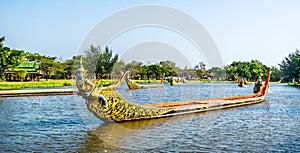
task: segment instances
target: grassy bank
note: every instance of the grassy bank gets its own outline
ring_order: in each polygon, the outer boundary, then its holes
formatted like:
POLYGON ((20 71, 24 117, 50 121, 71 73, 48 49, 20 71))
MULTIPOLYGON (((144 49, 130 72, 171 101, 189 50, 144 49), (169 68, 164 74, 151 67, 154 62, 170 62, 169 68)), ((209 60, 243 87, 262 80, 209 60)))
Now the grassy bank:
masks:
POLYGON ((293 86, 298 87, 300 88, 300 84, 292 83, 288 83, 289 86, 293 86))
MULTIPOLYGON (((68 86, 74 86, 76 85, 75 80, 51 80, 45 81, 47 80, 42 80, 39 82, 0 82, 0 90, 12 90, 16 89, 31 88, 49 88, 53 87, 68 86)), ((117 80, 101 80, 101 84, 104 86, 114 83, 117 80)))
POLYGON ((50 87, 67 86, 71 86, 75 85, 75 81, 71 80, 49 80, 49 81, 31 82, 0 82, 0 90, 10 90, 14 89, 31 88, 46 88, 50 87))

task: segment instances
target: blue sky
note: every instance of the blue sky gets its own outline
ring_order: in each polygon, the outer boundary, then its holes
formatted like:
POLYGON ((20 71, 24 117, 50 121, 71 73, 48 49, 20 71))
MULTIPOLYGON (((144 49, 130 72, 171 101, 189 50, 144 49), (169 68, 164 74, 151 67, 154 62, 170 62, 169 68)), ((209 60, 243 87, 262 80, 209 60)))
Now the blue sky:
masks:
MULTIPOLYGON (((97 0, 93 1, 74 1, 68 0, 60 1, 46 0, 40 1, 26 0, 12 0, 8 1, 1 1, 0 18, 1 16, 0 33, 1 36, 6 36, 5 45, 13 48, 22 49, 26 51, 35 52, 45 55, 61 57, 67 59, 78 54, 82 42, 95 25, 116 12, 136 6, 151 4, 161 5, 171 7, 179 10, 191 16, 201 24, 209 33, 215 42, 221 55, 225 65, 229 64, 233 61, 248 61, 252 59, 256 59, 269 66, 278 66, 277 64, 290 53, 294 52, 296 48, 300 48, 300 14, 298 11, 300 5, 300 1, 294 0, 242 0, 229 0, 223 1, 219 0, 205 1, 151 1, 101 1, 97 0)), ((138 39, 141 41, 150 39, 157 41, 164 41, 162 37, 175 34, 157 29, 152 30, 148 28, 141 31, 137 30, 133 30, 121 36, 108 46, 119 54, 132 46, 133 41, 128 40, 128 38, 138 39), (146 35, 148 35, 152 33, 151 37, 146 35)), ((192 47, 184 47, 184 43, 180 48, 180 44, 176 43, 178 49, 185 55, 191 55, 192 47)), ((191 65, 197 64, 198 54, 196 59, 190 59, 191 65)), ((178 40, 183 38, 173 38, 178 40)), ((199 56, 199 60, 204 59, 199 56)))

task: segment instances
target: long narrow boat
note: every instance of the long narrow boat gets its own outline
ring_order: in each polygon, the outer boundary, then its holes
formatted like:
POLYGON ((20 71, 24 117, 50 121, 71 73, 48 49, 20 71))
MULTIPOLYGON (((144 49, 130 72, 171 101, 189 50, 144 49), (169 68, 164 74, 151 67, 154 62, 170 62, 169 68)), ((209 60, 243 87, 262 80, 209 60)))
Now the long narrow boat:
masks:
POLYGON ((127 77, 125 78, 127 79, 125 79, 129 89, 131 90, 136 89, 152 88, 162 87, 164 80, 164 76, 163 74, 160 82, 161 83, 157 84, 143 85, 136 83, 132 80, 127 77))
MULTIPOLYGON (((278 81, 274 82, 270 82, 270 84, 281 84, 283 80, 283 78, 280 78, 278 81)), ((257 82, 252 82, 250 83, 255 84, 257 82)))
POLYGON ((108 86, 106 86, 106 88, 115 89, 116 89, 120 86, 122 82, 125 78, 128 73, 128 71, 124 72, 126 73, 121 72, 123 73, 118 80, 114 83, 108 86))
POLYGON ((252 104, 258 103, 264 101, 268 91, 270 76, 271 72, 270 71, 262 89, 257 93, 244 96, 237 96, 221 98, 216 98, 200 100, 192 100, 180 102, 170 102, 162 104, 141 105, 135 104, 124 99, 118 91, 110 88, 95 90, 93 90, 89 95, 84 88, 78 88, 80 94, 85 100, 88 109, 96 116, 100 119, 106 121, 113 121, 117 122, 137 120, 150 119, 180 115, 185 114, 202 112, 225 108, 234 107, 252 104))

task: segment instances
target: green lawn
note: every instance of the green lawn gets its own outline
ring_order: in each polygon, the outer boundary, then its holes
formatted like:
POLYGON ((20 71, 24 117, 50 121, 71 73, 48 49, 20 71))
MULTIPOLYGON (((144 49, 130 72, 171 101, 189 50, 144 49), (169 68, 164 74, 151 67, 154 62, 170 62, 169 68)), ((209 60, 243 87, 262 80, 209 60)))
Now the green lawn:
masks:
POLYGON ((0 90, 9 90, 14 89, 31 88, 45 88, 50 87, 67 86, 71 86, 75 85, 75 81, 71 80, 49 80, 49 81, 31 82, 0 82, 0 90))
MULTIPOLYGON (((69 86, 75 86, 75 80, 49 80, 47 81, 43 80, 39 82, 0 82, 0 90, 11 90, 15 89, 32 88, 48 88, 52 87, 69 86)), ((114 80, 101 80, 101 84, 104 86, 108 85, 116 81, 114 80)))

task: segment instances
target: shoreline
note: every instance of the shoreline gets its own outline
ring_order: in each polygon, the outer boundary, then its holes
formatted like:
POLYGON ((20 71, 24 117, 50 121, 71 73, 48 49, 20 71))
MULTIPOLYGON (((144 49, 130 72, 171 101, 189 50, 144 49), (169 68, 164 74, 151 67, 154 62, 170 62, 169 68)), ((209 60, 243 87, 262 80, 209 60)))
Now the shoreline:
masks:
POLYGON ((73 86, 75 85, 75 81, 73 80, 47 80, 49 81, 32 82, 0 82, 0 90, 14 90, 30 88, 45 88, 56 87, 69 86, 73 86))
MULTIPOLYGON (((3 90, 21 90, 29 88, 44 88, 61 87, 76 86, 75 80, 47 80, 49 81, 42 80, 44 81, 36 82, 0 82, 0 91, 3 90)), ((196 80, 185 80, 184 84, 185 83, 238 83, 235 81, 213 80, 202 80, 204 81, 196 80)), ((133 80, 134 82, 139 83, 158 83, 161 81, 159 80, 133 80)), ((104 86, 110 85, 111 84, 117 80, 101 80, 101 84, 104 86)), ((300 87, 300 84, 288 83, 289 87, 290 86, 300 87)), ((280 84, 277 82, 270 82, 270 84, 280 84)), ((248 82, 248 84, 253 84, 256 82, 248 82)), ((164 82, 165 83, 169 83, 166 79, 164 82)), ((122 81, 122 83, 125 83, 125 81, 122 81)))
MULTIPOLYGON (((0 91, 3 90, 22 90, 28 88, 48 88, 57 87, 72 86, 76 86, 76 81, 74 80, 47 80, 49 81, 42 80, 44 81, 36 82, 0 82, 0 91)), ((101 80, 101 84, 104 86, 111 84, 117 80, 101 80)))
MULTIPOLYGON (((45 96, 64 95, 72 95, 76 93, 77 92, 77 88, 65 88, 59 89, 61 88, 56 89, 50 88, 52 87, 48 88, 40 89, 36 89, 34 88, 30 89, 25 88, 21 89, 5 90, 0 90, 0 98, 18 97, 35 96, 45 96)), ((296 87, 300 88, 300 84, 295 84, 289 83, 288 86, 296 87)), ((221 81, 213 81, 209 83, 213 83, 224 82, 229 83, 233 83, 235 82, 221 81)), ((277 82, 273 82, 269 84, 278 84, 277 82)), ((64 87, 62 86, 52 86, 55 87, 64 87)), ((186 82, 188 83, 192 83, 192 82, 186 82)), ((36 87, 36 88, 40 88, 41 87, 36 87)), ((199 83, 201 83, 200 81, 199 83)), ((145 82, 146 84, 146 81, 145 82)))
POLYGON ((72 88, 68 89, 49 89, 31 90, 0 90, 0 98, 17 97, 37 96, 46 96, 63 95, 73 95, 78 90, 75 88, 72 88))

